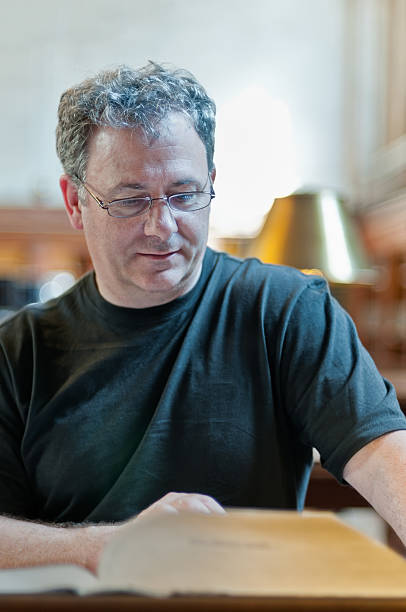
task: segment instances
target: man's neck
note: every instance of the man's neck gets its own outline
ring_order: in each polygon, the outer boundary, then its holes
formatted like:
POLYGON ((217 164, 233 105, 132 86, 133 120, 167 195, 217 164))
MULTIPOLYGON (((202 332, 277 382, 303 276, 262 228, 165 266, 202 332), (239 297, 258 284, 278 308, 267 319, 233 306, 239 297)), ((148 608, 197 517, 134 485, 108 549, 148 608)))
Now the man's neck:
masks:
POLYGON ((189 293, 196 285, 200 277, 202 269, 202 263, 194 271, 192 275, 169 290, 161 291, 147 291, 139 287, 133 285, 129 285, 127 290, 120 294, 109 289, 108 284, 101 282, 96 273, 95 274, 96 285, 101 296, 108 302, 114 305, 127 308, 141 309, 153 307, 169 303, 189 293))

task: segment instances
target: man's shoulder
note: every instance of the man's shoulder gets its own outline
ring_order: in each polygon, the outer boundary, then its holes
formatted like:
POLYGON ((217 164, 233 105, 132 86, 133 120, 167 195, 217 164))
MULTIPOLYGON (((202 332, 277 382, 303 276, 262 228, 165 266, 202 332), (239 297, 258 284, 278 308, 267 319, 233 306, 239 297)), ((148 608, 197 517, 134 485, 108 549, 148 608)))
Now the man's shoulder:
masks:
POLYGON ((243 291, 254 290, 266 291, 281 296, 290 296, 294 293, 299 294, 307 289, 324 292, 329 290, 327 282, 322 276, 306 274, 295 268, 287 266, 263 262, 257 258, 251 257, 243 258, 234 256, 224 252, 211 251, 213 259, 213 270, 218 270, 218 276, 226 282, 243 291))

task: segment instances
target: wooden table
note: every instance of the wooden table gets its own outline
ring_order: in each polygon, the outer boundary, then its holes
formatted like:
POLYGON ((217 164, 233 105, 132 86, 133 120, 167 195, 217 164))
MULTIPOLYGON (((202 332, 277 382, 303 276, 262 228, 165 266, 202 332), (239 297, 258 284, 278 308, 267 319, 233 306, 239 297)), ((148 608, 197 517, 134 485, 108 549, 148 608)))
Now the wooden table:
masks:
POLYGON ((344 598, 340 599, 326 598, 303 598, 286 597, 267 598, 205 597, 181 597, 162 599, 128 596, 130 595, 80 597, 71 595, 37 595, 35 596, 0 596, 0 610, 15 612, 42 612, 46 610, 60 612, 82 611, 87 612, 124 612, 128 611, 141 612, 231 612, 293 612, 356 611, 381 612, 406 610, 406 599, 399 598, 369 599, 344 598))

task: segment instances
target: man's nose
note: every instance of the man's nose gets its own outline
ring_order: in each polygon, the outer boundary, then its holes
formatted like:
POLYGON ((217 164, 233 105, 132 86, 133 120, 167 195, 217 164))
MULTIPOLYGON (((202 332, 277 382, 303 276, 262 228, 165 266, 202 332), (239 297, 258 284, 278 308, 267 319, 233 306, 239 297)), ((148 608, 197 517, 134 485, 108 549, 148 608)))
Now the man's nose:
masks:
POLYGON ((165 197, 161 198, 154 198, 151 207, 147 212, 147 217, 144 226, 144 232, 146 236, 156 236, 165 241, 169 239, 173 233, 177 233, 178 227, 173 214, 169 206, 165 197))

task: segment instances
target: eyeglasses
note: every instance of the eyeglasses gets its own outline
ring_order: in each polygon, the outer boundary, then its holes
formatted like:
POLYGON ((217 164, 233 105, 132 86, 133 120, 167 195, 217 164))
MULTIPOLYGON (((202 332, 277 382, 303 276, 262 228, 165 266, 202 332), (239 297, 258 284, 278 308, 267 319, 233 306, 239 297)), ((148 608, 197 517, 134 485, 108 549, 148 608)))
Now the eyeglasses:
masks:
POLYGON ((194 212, 208 207, 215 195, 211 182, 211 178, 209 174, 205 187, 210 181, 210 192, 202 191, 197 191, 177 193, 169 196, 165 195, 157 198, 152 198, 148 196, 117 199, 110 201, 104 201, 97 196, 90 188, 77 174, 74 175, 83 186, 88 193, 98 204, 102 209, 106 210, 110 216, 118 218, 127 218, 140 215, 150 210, 154 201, 160 200, 164 200, 171 210, 175 212, 194 212))

